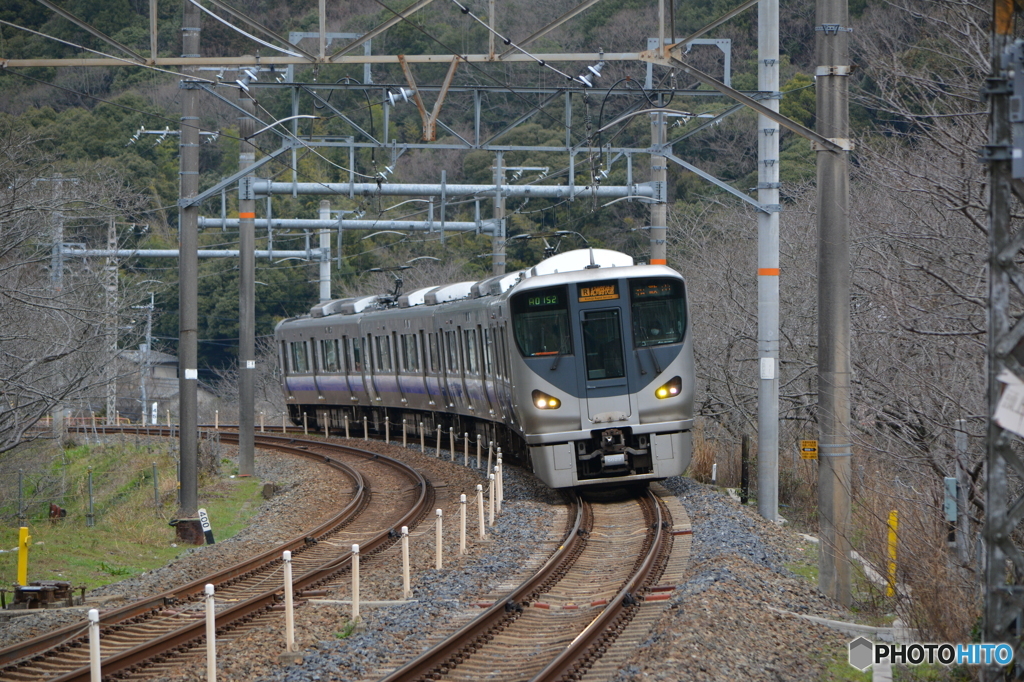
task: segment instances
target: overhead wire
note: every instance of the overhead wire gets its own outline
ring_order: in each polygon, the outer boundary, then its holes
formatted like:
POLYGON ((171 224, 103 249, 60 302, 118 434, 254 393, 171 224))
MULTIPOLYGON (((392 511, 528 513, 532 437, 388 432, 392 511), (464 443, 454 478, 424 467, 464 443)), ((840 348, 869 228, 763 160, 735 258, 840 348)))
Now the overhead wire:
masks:
MULTIPOLYGON (((73 47, 108 58, 123 62, 127 65, 140 67, 154 71, 179 76, 182 75, 175 71, 164 69, 135 60, 116 56, 97 50, 73 43, 67 40, 18 25, 8 21, 0 19, 0 24, 6 25, 16 29, 20 30, 73 47)), ((213 81, 196 77, 197 80, 201 80, 208 83, 215 84, 213 81)))

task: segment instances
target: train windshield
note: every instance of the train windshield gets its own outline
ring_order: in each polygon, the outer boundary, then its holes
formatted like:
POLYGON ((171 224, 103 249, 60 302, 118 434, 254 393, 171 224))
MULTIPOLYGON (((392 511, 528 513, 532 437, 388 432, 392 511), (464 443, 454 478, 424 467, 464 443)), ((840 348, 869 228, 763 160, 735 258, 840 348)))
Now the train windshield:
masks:
POLYGON ((682 342, 686 325, 686 310, 683 284, 680 280, 665 278, 644 278, 630 280, 633 333, 635 347, 646 347, 682 342))
POLYGON ((617 378, 625 376, 622 349, 622 336, 620 330, 619 308, 584 312, 583 329, 584 347, 588 380, 617 378))
POLYGON ((567 355, 572 354, 572 344, 569 321, 567 287, 563 285, 525 292, 512 298, 511 307, 515 340, 520 351, 525 357, 567 355))

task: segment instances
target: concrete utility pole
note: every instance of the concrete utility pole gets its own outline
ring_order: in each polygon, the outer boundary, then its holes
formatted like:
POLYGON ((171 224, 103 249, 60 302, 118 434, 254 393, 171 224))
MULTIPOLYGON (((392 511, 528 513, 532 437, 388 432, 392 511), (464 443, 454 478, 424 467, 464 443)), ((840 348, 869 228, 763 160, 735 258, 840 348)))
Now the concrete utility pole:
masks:
MULTIPOLYGON (((319 296, 321 304, 331 300, 330 248, 331 244, 330 229, 322 226, 319 231, 320 260, 319 265, 319 296)), ((330 221, 330 200, 321 200, 319 210, 319 217, 321 221, 330 221)))
POLYGON ((818 269, 819 283, 818 314, 819 468, 819 588, 840 604, 849 605, 851 600, 850 549, 851 416, 850 303, 851 272, 849 248, 849 177, 848 76, 850 72, 848 12, 847 0, 818 0, 815 30, 819 65, 816 72, 817 108, 817 132, 845 150, 839 153, 817 147, 818 229, 819 240, 818 269))
MULTIPOLYGON (((198 505, 197 350, 198 206, 186 203, 199 193, 199 145, 198 88, 184 79, 180 86, 182 90, 182 109, 180 142, 179 279, 179 340, 178 351, 179 373, 180 469, 179 481, 180 491, 178 519, 192 519, 196 517, 198 505)), ((188 0, 183 0, 182 35, 182 57, 199 57, 201 19, 199 7, 188 0)), ((189 539, 193 530, 189 524, 178 524, 177 529, 179 539, 189 539)), ((182 69, 183 78, 188 79, 197 68, 185 65, 182 69)))
MULTIPOLYGON (((255 363, 255 196, 253 190, 253 177, 249 175, 239 180, 239 345, 238 368, 239 412, 239 476, 254 476, 254 385, 255 363)), ((255 164, 255 148, 249 139, 256 133, 255 104, 246 88, 240 88, 238 103, 242 111, 239 117, 239 170, 243 171, 255 164)))
MULTIPOLYGON (((104 369, 106 388, 106 424, 111 425, 116 425, 117 408, 116 403, 117 390, 116 383, 117 334, 118 330, 117 307, 117 289, 118 267, 116 258, 107 258, 104 270, 105 305, 107 314, 106 327, 107 341, 111 359, 106 364, 104 369)), ((115 250, 117 246, 115 218, 111 217, 108 227, 107 242, 108 249, 115 250)))
MULTIPOLYGON (((666 200, 667 188, 667 161, 666 157, 657 153, 651 153, 651 179, 661 188, 657 202, 651 204, 650 251, 650 265, 667 265, 667 204, 666 200)), ((666 118, 664 114, 657 113, 651 115, 651 136, 652 148, 660 151, 666 140, 666 118)))
MULTIPOLYGON (((757 496, 759 514, 773 522, 778 518, 779 386, 779 189, 779 125, 763 114, 758 114, 758 200, 768 211, 758 212, 758 351, 759 360, 757 496)), ((772 94, 760 102, 773 111, 779 111, 779 34, 778 0, 760 0, 758 7, 758 90, 772 94)))
MULTIPOLYGON (((1021 95, 1019 80, 1024 60, 1014 42, 1017 4, 1010 0, 994 0, 991 27, 991 71, 984 90, 989 106, 988 144, 982 151, 989 173, 989 307, 987 355, 988 413, 986 452, 984 549, 985 607, 982 642, 1012 642, 1017 660, 1024 653, 1019 621, 1024 611, 1024 593, 1020 585, 1020 577, 1024 572, 1024 558, 1014 538, 1020 528, 1021 496, 1008 479, 1023 466, 1020 455, 1014 445, 1017 437, 994 419, 1004 388, 998 377, 1005 371, 1019 372, 1020 337, 1018 331, 1021 318, 1016 302, 1021 294, 1019 257, 1021 249, 1020 228, 1012 223, 1013 195, 1022 198, 1019 159, 1013 159, 1020 141, 1014 139, 1013 100, 1021 95)), ((983 680, 1005 679, 1003 670, 983 669, 983 680)), ((1005 678, 1013 675, 1008 669, 1005 678)))
POLYGON ((495 194, 493 204, 493 216, 495 223, 495 230, 492 237, 492 275, 504 274, 506 263, 506 232, 504 228, 505 222, 505 196, 503 192, 504 179, 503 152, 497 152, 495 156, 495 194))

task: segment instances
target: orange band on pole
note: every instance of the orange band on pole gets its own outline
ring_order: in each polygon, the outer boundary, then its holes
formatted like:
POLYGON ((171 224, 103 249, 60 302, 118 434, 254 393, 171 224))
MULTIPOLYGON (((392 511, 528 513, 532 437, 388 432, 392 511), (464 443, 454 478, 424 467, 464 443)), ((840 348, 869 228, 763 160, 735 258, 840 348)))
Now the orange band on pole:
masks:
POLYGON ((255 212, 240 212, 239 214, 239 218, 242 219, 255 219, 256 215, 255 212))
POLYGON ((665 259, 651 259, 649 264, 656 265, 667 265, 667 260, 665 259))
POLYGON ((780 268, 759 268, 758 275, 765 276, 779 276, 780 272, 780 268))
POLYGON ((1013 0, 995 0, 993 10, 993 30, 996 35, 1009 35, 1013 32, 1014 18, 1014 4, 1013 0))

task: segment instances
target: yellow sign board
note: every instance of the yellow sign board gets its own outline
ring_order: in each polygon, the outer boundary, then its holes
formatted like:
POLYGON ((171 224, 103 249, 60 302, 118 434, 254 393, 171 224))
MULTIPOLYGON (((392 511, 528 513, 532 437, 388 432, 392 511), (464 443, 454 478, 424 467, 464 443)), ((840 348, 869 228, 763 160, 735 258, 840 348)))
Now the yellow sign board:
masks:
POLYGON ((818 459, 818 440, 800 440, 800 446, 801 458, 807 460, 814 460, 818 459))
POLYGON ((617 285, 613 283, 603 285, 581 286, 579 290, 578 302, 588 302, 618 299, 617 285))

